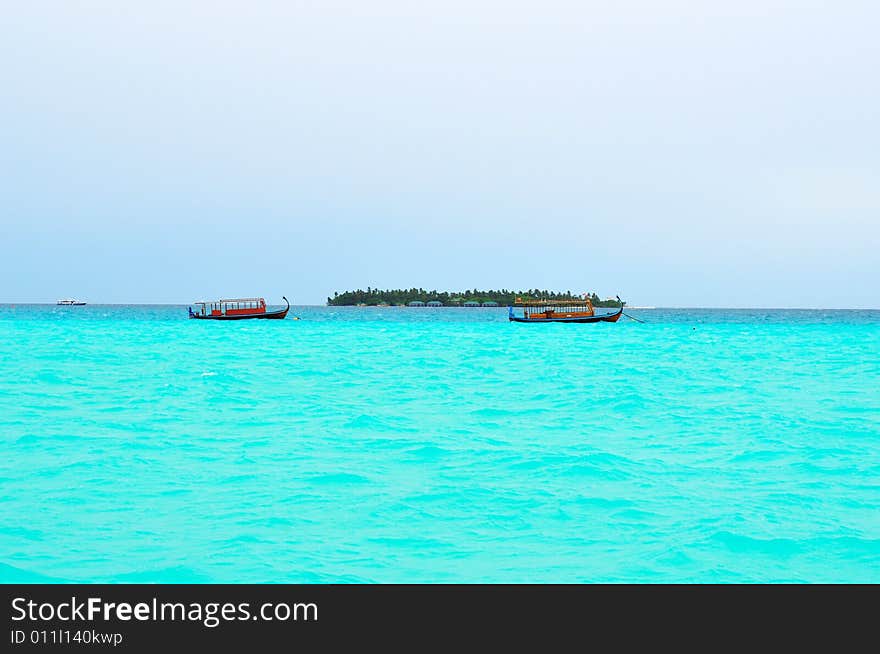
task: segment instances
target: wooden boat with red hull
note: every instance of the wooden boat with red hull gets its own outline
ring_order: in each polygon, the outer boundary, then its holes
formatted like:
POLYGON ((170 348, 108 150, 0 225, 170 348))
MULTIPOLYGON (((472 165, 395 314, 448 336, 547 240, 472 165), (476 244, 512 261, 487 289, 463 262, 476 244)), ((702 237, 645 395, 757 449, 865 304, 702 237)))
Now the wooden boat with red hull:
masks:
POLYGON ((194 319, 218 320, 267 319, 284 319, 291 307, 286 297, 282 297, 287 306, 281 310, 267 311, 266 301, 262 298, 243 298, 198 302, 194 303, 196 310, 189 306, 189 318, 194 319))
POLYGON ((610 312, 597 314, 589 298, 585 296, 584 300, 522 300, 517 297, 514 306, 509 307, 509 321, 524 323, 582 323, 617 322, 623 313, 623 302, 618 310, 610 312), (515 315, 514 307, 522 308, 522 315, 515 315))

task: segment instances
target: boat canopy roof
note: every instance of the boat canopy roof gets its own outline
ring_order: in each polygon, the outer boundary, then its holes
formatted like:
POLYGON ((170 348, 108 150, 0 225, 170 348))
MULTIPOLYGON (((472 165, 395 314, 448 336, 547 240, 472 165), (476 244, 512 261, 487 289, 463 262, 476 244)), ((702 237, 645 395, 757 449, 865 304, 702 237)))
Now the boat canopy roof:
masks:
POLYGON ((552 300, 521 298, 517 297, 513 306, 522 307, 556 307, 593 306, 589 298, 566 300, 552 300))
POLYGON ((211 300, 203 300, 192 303, 194 304, 201 305, 221 303, 245 303, 249 302, 260 303, 265 303, 264 298, 227 298, 229 299, 211 300))

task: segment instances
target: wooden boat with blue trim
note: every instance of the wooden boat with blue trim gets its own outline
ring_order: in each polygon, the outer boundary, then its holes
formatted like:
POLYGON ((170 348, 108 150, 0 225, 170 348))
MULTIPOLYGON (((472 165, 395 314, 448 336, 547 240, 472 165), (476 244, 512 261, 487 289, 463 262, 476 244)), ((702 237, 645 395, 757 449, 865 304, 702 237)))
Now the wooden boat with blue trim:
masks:
POLYGON ((286 297, 282 297, 287 306, 283 309, 268 311, 266 301, 262 298, 242 298, 195 302, 195 311, 189 306, 189 318, 194 319, 225 320, 260 319, 284 319, 291 307, 286 297))
POLYGON ((517 297, 513 306, 509 307, 509 321, 524 323, 584 323, 617 322, 623 313, 623 303, 617 296, 620 306, 616 311, 596 313, 589 296, 581 300, 524 300, 517 297), (517 315, 514 311, 514 307, 522 309, 521 315, 517 315))

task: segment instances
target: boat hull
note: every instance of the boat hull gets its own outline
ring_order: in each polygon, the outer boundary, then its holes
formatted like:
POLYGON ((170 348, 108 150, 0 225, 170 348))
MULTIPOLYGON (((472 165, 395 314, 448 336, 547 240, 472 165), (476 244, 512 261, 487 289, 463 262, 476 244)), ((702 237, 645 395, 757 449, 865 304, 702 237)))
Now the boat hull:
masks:
POLYGON ((221 315, 217 316, 193 314, 191 318, 199 320, 234 320, 257 319, 284 319, 289 311, 289 307, 278 311, 251 314, 229 315, 221 315))
POLYGON ((569 317, 547 318, 533 318, 535 319, 513 316, 509 316, 510 322, 529 323, 566 323, 579 324, 605 322, 617 322, 622 314, 622 307, 618 312, 611 314, 589 316, 569 317))

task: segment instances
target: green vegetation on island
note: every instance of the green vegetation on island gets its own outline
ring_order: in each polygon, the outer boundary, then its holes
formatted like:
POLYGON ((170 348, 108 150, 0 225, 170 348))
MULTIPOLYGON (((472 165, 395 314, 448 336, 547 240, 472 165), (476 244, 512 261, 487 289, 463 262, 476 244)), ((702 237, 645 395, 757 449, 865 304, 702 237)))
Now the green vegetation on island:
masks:
MULTIPOLYGON (((582 300, 582 295, 566 291, 562 292, 534 289, 515 291, 505 289, 497 290, 466 290, 458 292, 427 290, 420 288, 383 290, 367 287, 366 291, 359 289, 354 291, 336 292, 333 297, 327 297, 327 306, 355 306, 359 305, 374 306, 404 306, 414 302, 427 303, 438 302, 445 306, 472 306, 476 304, 495 303, 499 306, 512 306, 517 298, 539 300, 582 300)), ((615 299, 601 299, 593 292, 589 297, 595 307, 617 307, 621 304, 615 299)))

